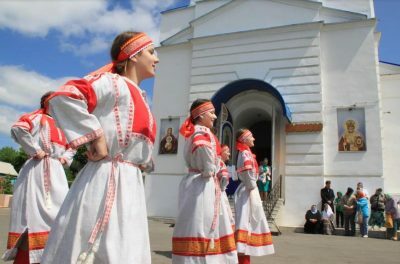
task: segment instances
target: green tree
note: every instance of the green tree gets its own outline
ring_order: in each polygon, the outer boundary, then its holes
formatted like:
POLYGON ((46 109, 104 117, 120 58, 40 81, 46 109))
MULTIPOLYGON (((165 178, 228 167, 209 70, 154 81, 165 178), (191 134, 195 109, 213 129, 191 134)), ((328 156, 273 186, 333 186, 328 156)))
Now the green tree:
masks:
MULTIPOLYGON (((16 150, 11 147, 4 147, 0 149, 0 161, 11 163, 17 172, 19 172, 24 163, 29 159, 28 155, 24 152, 22 148, 16 150)), ((79 171, 85 166, 87 162, 87 158, 85 153, 86 151, 86 147, 82 146, 77 151, 73 159, 73 161, 70 167, 64 168, 65 173, 69 184, 71 185, 79 171)), ((10 180, 9 184, 11 184, 11 193, 12 191, 12 185, 10 180)))
POLYGON ((69 184, 72 184, 73 181, 81 169, 86 165, 87 161, 87 157, 85 153, 86 152, 86 148, 87 147, 83 146, 79 148, 78 148, 76 153, 73 159, 73 161, 68 169, 65 169, 65 171, 69 184))
POLYGON ((20 148, 18 152, 18 154, 15 159, 13 165, 16 171, 19 172, 22 167, 27 160, 29 159, 28 155, 24 152, 22 148, 20 148))
POLYGON ((0 161, 1 161, 13 164, 13 163, 15 159, 18 155, 18 151, 11 147, 4 147, 0 149, 0 161))
POLYGON ((4 176, 6 177, 2 177, 2 179, 0 179, 0 190, 2 190, 2 193, 5 194, 12 194, 13 192, 13 188, 12 181, 13 177, 9 175, 4 176))
POLYGON ((22 148, 18 150, 16 150, 11 147, 4 147, 0 149, 0 161, 11 163, 17 172, 19 172, 19 171, 28 158, 29 158, 22 148))

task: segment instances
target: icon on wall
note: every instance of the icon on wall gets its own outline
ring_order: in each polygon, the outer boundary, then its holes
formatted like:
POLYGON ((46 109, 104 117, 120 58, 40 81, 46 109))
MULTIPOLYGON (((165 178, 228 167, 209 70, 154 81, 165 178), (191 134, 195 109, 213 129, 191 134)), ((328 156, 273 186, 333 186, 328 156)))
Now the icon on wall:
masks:
POLYGON ((344 152, 349 152, 366 151, 366 141, 365 118, 365 112, 364 108, 343 108, 341 109, 337 109, 338 133, 339 138, 338 145, 338 150, 344 152))
POLYGON ((159 154, 177 154, 178 145, 179 131, 179 118, 171 118, 167 119, 161 119, 160 135, 159 154))

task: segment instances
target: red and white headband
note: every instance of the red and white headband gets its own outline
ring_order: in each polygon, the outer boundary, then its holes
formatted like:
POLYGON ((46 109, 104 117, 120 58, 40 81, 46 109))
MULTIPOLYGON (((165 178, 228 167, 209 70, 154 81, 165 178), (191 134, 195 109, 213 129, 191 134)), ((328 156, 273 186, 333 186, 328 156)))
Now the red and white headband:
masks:
POLYGON ((131 58, 137 54, 141 51, 153 44, 153 42, 151 38, 144 33, 138 33, 122 45, 121 49, 116 61, 113 61, 113 62, 103 66, 100 68, 88 74, 93 76, 107 72, 111 72, 115 73, 115 67, 117 63, 124 61, 129 58, 131 58))
POLYGON ((198 106, 190 112, 190 115, 193 120, 200 116, 201 115, 207 112, 209 112, 216 109, 214 107, 212 103, 213 102, 208 101, 198 106))
POLYGON ((122 45, 121 50, 116 61, 119 62, 123 61, 129 58, 131 58, 146 48, 151 45, 153 45, 153 41, 152 40, 149 36, 144 33, 138 33, 122 45))
POLYGON ((239 142, 244 143, 252 136, 252 134, 250 130, 245 130, 238 139, 239 142))

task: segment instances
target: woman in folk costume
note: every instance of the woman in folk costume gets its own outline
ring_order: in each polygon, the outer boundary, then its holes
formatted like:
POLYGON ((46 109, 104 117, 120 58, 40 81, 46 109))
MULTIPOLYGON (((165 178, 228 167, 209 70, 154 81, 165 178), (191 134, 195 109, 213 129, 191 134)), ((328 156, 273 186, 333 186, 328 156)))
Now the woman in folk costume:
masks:
POLYGON ((178 213, 172 239, 172 260, 174 264, 220 263, 231 264, 237 263, 237 256, 234 235, 227 208, 221 201, 221 190, 217 175, 219 168, 219 160, 217 153, 218 142, 211 129, 216 118, 214 106, 209 100, 199 99, 192 103, 190 110, 190 116, 182 126, 180 132, 186 139, 184 154, 186 163, 189 169, 189 173, 182 180, 179 187, 178 213))
POLYGON ((82 79, 69 81, 48 100, 49 109, 65 132, 67 139, 74 148, 84 144, 88 147, 88 162, 78 175, 56 219, 41 263, 61 264, 68 263, 113 263, 146 264, 151 263, 147 217, 143 184, 141 170, 152 169, 151 157, 156 131, 155 121, 141 90, 138 85, 143 80, 154 76, 155 66, 158 62, 152 41, 145 33, 123 32, 116 37, 111 48, 112 63, 82 79))
POLYGON ((250 131, 246 129, 241 129, 237 132, 236 141, 236 147, 238 151, 237 170, 238 176, 241 182, 235 193, 235 220, 236 228, 235 235, 240 264, 245 263, 250 263, 250 256, 260 256, 274 254, 274 248, 272 242, 272 237, 270 232, 257 187, 258 170, 258 166, 254 153, 253 155, 249 147, 253 147, 255 139, 250 131))
POLYGON ((225 204, 224 206, 227 208, 228 215, 231 222, 232 228, 234 231, 234 226, 235 224, 228 197, 226 193, 226 189, 229 183, 229 173, 225 161, 226 163, 229 159, 231 154, 230 155, 230 150, 228 146, 224 144, 220 146, 220 154, 218 154, 220 157, 220 162, 219 160, 220 165, 220 169, 217 174, 218 179, 219 179, 221 191, 221 202, 225 204))
POLYGON ((68 191, 68 185, 64 170, 62 165, 70 165, 74 154, 74 151, 68 147, 65 136, 61 130, 55 126, 55 122, 52 117, 47 114, 44 107, 44 101, 52 92, 48 92, 41 99, 41 109, 31 113, 23 115, 11 128, 11 135, 15 141, 19 143, 25 151, 30 157, 25 163, 21 169, 14 187, 13 199, 11 213, 10 227, 8 237, 7 249, 2 258, 7 261, 15 259, 14 263, 40 263, 42 255, 48 236, 51 227, 63 201, 68 191))

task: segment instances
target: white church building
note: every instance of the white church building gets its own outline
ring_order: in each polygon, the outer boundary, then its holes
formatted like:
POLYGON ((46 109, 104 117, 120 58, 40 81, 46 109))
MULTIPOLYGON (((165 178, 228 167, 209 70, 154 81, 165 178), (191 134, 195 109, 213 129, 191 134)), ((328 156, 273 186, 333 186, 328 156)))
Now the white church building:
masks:
POLYGON ((271 162, 274 184, 281 179, 283 205, 280 210, 277 224, 283 226, 299 226, 304 224, 304 215, 311 205, 320 203, 320 191, 326 180, 331 180, 334 191, 345 192, 348 186, 356 189, 357 182, 362 182, 371 195, 380 187, 392 194, 400 194, 400 183, 398 170, 400 147, 397 143, 400 133, 400 66, 379 61, 378 50, 380 35, 376 30, 377 20, 374 13, 373 0, 195 0, 189 6, 163 12, 161 23, 161 43, 157 50, 160 61, 157 68, 153 97, 153 110, 159 126, 154 153, 155 171, 146 177, 146 195, 148 215, 154 217, 176 217, 179 182, 187 172, 183 158, 184 138, 178 135, 177 127, 181 125, 188 115, 190 104, 197 98, 211 99, 216 107, 218 118, 216 129, 221 142, 229 145, 233 149, 232 162, 236 162, 234 135, 239 128, 246 127, 252 130, 256 139, 254 151, 260 161, 266 156, 271 162), (159 154, 160 143, 168 127, 173 127, 173 134, 179 139, 176 153, 159 154))

